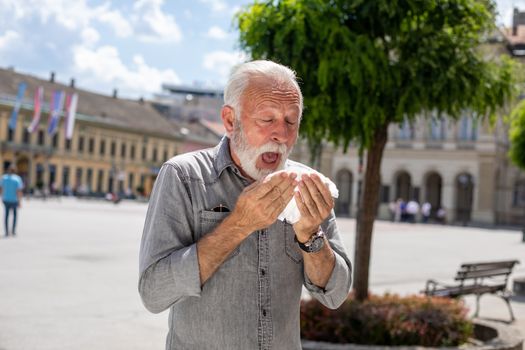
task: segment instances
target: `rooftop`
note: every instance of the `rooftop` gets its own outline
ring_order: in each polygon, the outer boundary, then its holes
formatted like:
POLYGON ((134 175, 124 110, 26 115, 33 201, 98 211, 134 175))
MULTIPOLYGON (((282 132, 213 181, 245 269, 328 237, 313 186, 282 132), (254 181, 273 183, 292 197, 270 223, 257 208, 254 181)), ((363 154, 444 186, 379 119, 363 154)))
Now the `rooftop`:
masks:
MULTIPOLYGON (((0 103, 6 104, 13 103, 17 93, 19 82, 28 83, 23 104, 23 108, 33 109, 33 97, 36 90, 41 85, 44 89, 44 113, 46 113, 47 107, 54 90, 62 90, 69 94, 76 92, 78 96, 77 116, 82 119, 114 126, 144 133, 154 133, 169 137, 174 137, 179 134, 179 129, 153 108, 149 102, 142 99, 134 100, 118 98, 115 90, 115 96, 109 96, 72 87, 73 84, 67 85, 54 81, 54 79, 46 80, 27 74, 23 74, 10 69, 0 69, 0 103)), ((42 118, 41 123, 45 122, 45 118, 42 118)))

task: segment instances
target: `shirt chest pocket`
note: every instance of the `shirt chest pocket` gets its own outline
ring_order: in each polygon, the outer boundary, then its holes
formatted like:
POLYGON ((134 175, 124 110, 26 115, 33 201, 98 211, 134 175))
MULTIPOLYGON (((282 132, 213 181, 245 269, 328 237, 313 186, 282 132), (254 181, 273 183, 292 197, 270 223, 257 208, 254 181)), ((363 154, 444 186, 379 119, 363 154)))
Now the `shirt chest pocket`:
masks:
POLYGON ((285 222, 280 224, 283 224, 285 253, 289 259, 296 263, 301 263, 303 259, 302 255, 301 250, 295 240, 295 232, 292 225, 285 222))
MULTIPOLYGON (((199 218, 199 226, 198 224, 199 229, 197 233, 196 241, 200 240, 204 236, 214 231, 217 226, 229 215, 232 213, 228 212, 218 212, 205 210, 201 210, 199 218)), ((228 259, 232 258, 239 253, 239 247, 238 245, 230 255, 229 255, 228 259)), ((228 239, 227 237, 224 239, 228 239)))

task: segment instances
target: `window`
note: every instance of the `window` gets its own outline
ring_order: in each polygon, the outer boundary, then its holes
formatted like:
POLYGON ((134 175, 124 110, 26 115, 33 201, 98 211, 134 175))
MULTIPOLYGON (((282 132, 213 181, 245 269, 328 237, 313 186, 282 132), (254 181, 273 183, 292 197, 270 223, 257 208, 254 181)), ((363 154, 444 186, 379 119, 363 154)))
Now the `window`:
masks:
POLYGON ((408 119, 405 119, 399 126, 398 135, 398 139, 403 140, 413 140, 414 138, 414 129, 412 125, 408 119))
POLYGON ((89 169, 88 167, 86 175, 86 181, 87 189, 90 193, 92 189, 93 174, 93 171, 90 167, 89 169))
POLYGON ((458 122, 459 126, 458 131, 458 139, 461 141, 477 141, 477 121, 474 117, 467 115, 463 115, 458 122))
POLYGON ((8 128, 8 141, 12 142, 14 137, 14 133, 12 129, 8 128))
POLYGON ((525 180, 520 180, 515 183, 513 193, 513 206, 516 207, 525 207, 525 180))
POLYGON ((99 154, 102 156, 106 155, 105 154, 105 140, 101 140, 99 154))
POLYGON ((157 162, 157 149, 156 146, 153 150, 153 154, 152 156, 153 162, 157 162))
POLYGON ((82 180, 83 170, 82 168, 78 168, 76 169, 75 186, 77 187, 82 185, 82 180))
POLYGON ((55 134, 54 136, 53 134, 52 143, 53 148, 57 148, 58 146, 58 134, 55 134))
POLYGON ((31 135, 27 129, 28 128, 24 128, 23 135, 23 143, 25 144, 29 144, 30 142, 30 135, 31 135))
POLYGON ((81 153, 84 151, 84 137, 82 136, 80 136, 78 142, 78 152, 81 153))
POLYGON ((136 145, 132 144, 130 150, 130 157, 133 161, 135 158, 135 146, 136 145))
POLYGON ((430 140, 437 141, 445 140, 446 136, 446 118, 442 117, 433 116, 430 121, 430 140))
POLYGON ((133 173, 129 173, 128 178, 128 188, 130 188, 133 192, 134 180, 134 175, 133 173))
POLYGON ((44 130, 39 130, 38 133, 38 145, 42 145, 41 146, 45 144, 45 135, 44 130))
POLYGON ((164 161, 168 160, 168 151, 169 150, 165 149, 164 148, 163 157, 162 161, 164 161))
POLYGON ((113 158, 114 157, 116 152, 116 144, 113 140, 111 143, 110 154, 113 158))
POLYGON ((142 160, 146 160, 147 151, 146 146, 143 146, 142 149, 142 160))
POLYGON ((99 171, 98 169, 97 186, 97 192, 100 193, 102 192, 103 178, 104 174, 104 170, 100 169, 99 171))
POLYGON ((69 181, 69 167, 65 166, 63 168, 62 181, 63 189, 66 194, 70 194, 68 193, 69 181))
POLYGON ((66 151, 67 149, 68 151, 71 150, 71 141, 70 139, 66 139, 65 144, 66 151))
POLYGON ((126 156, 126 144, 124 143, 121 144, 121 149, 120 156, 123 158, 127 157, 126 156))
POLYGON ((90 154, 93 154, 94 152, 94 145, 95 141, 94 138, 91 137, 89 140, 88 150, 90 154))

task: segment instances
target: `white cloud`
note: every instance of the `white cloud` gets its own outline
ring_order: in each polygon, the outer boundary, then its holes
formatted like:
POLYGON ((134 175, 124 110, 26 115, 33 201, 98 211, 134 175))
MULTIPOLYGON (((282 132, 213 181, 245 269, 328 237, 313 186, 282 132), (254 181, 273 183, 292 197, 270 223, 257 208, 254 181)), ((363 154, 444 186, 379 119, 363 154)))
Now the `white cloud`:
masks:
POLYGON ((222 0, 201 0, 201 2, 207 5, 210 5, 213 12, 221 12, 227 10, 228 7, 226 3, 222 0))
POLYGON ((12 30, 8 30, 4 35, 0 36, 0 51, 3 51, 9 49, 14 45, 19 42, 20 36, 20 34, 12 30))
POLYGON ((135 14, 133 17, 135 24, 141 30, 138 34, 139 39, 148 42, 179 42, 182 38, 182 33, 173 16, 165 14, 161 9, 161 8, 165 0, 137 0, 133 7, 135 14))
POLYGON ((116 35, 122 37, 129 36, 133 33, 133 29, 130 23, 120 11, 112 8, 110 3, 106 3, 99 6, 92 6, 88 4, 86 0, 78 0, 74 1, 66 0, 28 0, 24 1, 8 0, 0 0, 0 8, 3 8, 2 14, 8 13, 10 16, 14 16, 15 20, 26 19, 39 18, 42 24, 46 24, 51 21, 55 22, 66 29, 72 31, 81 31, 91 25, 94 20, 108 25, 114 30, 116 35))
POLYGON ((211 26, 213 27, 210 27, 207 33, 207 35, 209 38, 221 40, 226 39, 228 34, 222 29, 220 27, 216 26, 211 26))
POLYGON ((9 15, 10 19, 19 20, 25 17, 26 15, 26 7, 22 6, 20 6, 20 1, 18 0, 0 0, 0 7, 3 11, 0 11, 0 16, 2 15, 6 17, 9 15))
POLYGON ((111 10, 107 4, 95 9, 93 19, 97 20, 110 26, 118 37, 122 37, 123 38, 131 36, 133 33, 133 28, 131 23, 124 17, 120 11, 116 10, 111 10))
POLYGON ((226 81, 232 67, 237 64, 245 61, 247 58, 245 54, 241 52, 214 51, 209 53, 204 56, 203 67, 208 70, 218 73, 223 81, 226 81))
POLYGON ((99 40, 100 38, 100 34, 95 29, 91 27, 88 27, 83 29, 81 35, 83 43, 86 46, 91 47, 96 44, 99 40))
POLYGON ((40 17, 41 22, 45 24, 52 20, 69 30, 77 30, 88 26, 95 11, 86 4, 85 0, 75 1, 74 2, 66 0, 44 0, 42 1, 33 0, 26 2, 21 2, 20 6, 25 6, 28 16, 36 15, 36 16, 40 17))
MULTIPOLYGON (((164 12, 162 8, 165 0, 137 0, 134 4, 132 10, 125 12, 115 8, 109 1, 98 6, 89 5, 87 0, 28 0, 24 1, 6 0, 0 0, 0 8, 6 9, 10 16, 14 13, 15 19, 38 17, 41 23, 46 24, 52 20, 69 31, 77 31, 81 33, 85 28, 94 27, 94 22, 98 22, 109 26, 117 37, 125 38, 136 35, 139 40, 149 42, 179 42, 182 38, 182 33, 174 17, 164 12)), ((1 11, 0 18, 5 15, 6 11, 1 11)))
POLYGON ((73 48, 74 64, 73 70, 76 76, 80 77, 79 81, 83 80, 96 84, 97 90, 101 90, 101 85, 104 85, 108 92, 115 88, 127 95, 138 96, 148 94, 159 91, 163 82, 180 83, 179 77, 173 70, 169 69, 162 70, 154 67, 148 66, 143 57, 139 55, 133 56, 133 63, 129 68, 121 59, 118 51, 116 47, 106 45, 93 49, 83 46, 77 46, 73 48))

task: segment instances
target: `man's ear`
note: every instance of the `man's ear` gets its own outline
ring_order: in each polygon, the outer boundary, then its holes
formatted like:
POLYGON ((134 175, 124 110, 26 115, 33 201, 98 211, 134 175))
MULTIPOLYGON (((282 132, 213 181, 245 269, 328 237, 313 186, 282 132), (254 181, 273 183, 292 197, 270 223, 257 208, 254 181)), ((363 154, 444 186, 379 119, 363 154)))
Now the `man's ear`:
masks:
POLYGON ((235 112, 231 106, 226 105, 222 107, 221 112, 221 116, 223 123, 225 129, 228 137, 231 137, 231 135, 234 129, 235 113, 235 112))

